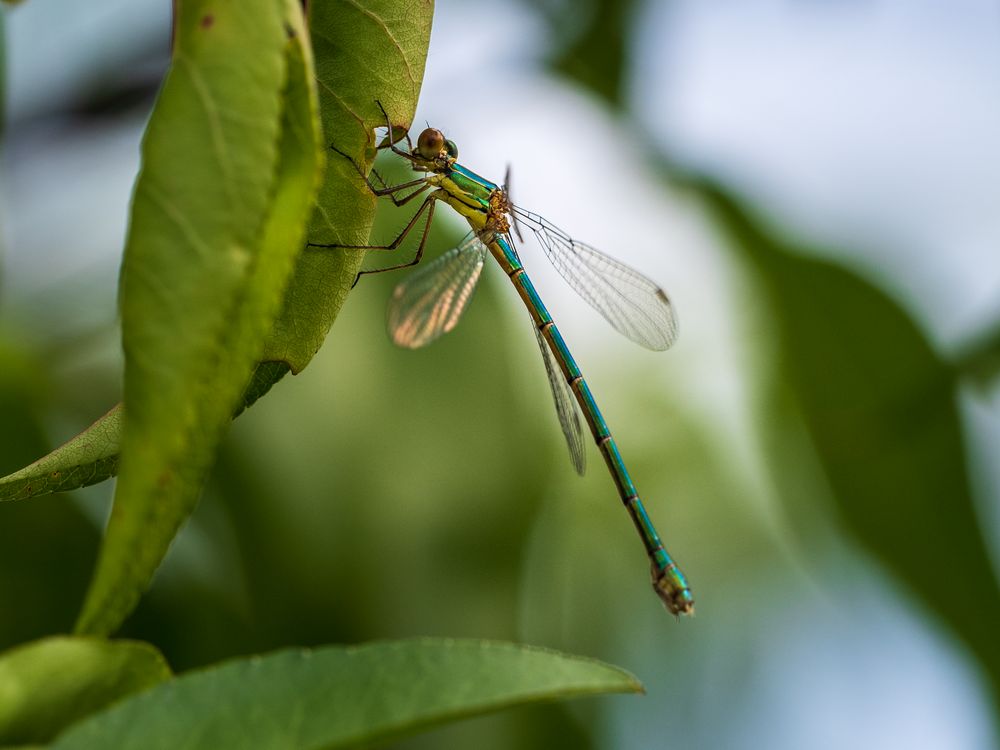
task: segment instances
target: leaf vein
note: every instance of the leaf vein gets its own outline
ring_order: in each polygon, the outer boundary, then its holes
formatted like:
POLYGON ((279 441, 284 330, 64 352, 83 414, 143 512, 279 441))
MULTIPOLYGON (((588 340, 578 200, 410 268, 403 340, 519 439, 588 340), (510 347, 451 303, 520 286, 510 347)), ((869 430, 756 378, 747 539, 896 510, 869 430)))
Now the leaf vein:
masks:
POLYGON ((406 69, 407 76, 412 84, 417 85, 417 81, 414 75, 407 57, 403 50, 403 47, 393 34, 386 23, 378 16, 373 12, 363 7, 355 0, 347 0, 347 3, 354 6, 361 13, 370 17, 383 29, 387 37, 389 38, 399 51, 406 69))

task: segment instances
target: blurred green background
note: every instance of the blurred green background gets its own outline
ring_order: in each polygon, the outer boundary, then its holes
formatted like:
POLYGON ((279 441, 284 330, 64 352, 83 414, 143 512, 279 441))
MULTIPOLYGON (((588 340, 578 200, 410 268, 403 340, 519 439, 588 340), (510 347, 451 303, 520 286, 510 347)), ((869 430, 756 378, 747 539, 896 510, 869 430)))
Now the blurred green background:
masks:
MULTIPOLYGON (((1000 99, 1000 7, 983 2, 789 0, 507 3, 439 0, 416 128, 428 121, 458 143, 463 164, 497 180, 511 162, 515 200, 664 284, 680 312, 681 340, 672 352, 655 355, 621 340, 527 247, 523 257, 593 387, 655 521, 696 589, 697 617, 674 623, 649 592, 645 558, 594 449, 583 481, 570 468, 525 313, 501 274, 489 272, 459 330, 422 352, 397 351, 383 334, 384 306, 396 278, 368 276, 352 294, 321 352, 304 374, 286 378, 235 423, 209 487, 124 634, 155 642, 178 670, 290 644, 346 643, 419 635, 498 637, 587 654, 630 668, 648 686, 647 696, 588 699, 464 722, 405 743, 405 747, 996 748, 1000 679, 1000 600, 995 579, 1000 519, 1000 402, 996 387, 1000 321, 1000 99)), ((142 129, 169 56, 169 2, 34 0, 5 13, 7 118, 2 166, 0 313, 0 474, 19 468, 83 429, 119 399, 121 361, 115 311, 117 272, 142 129)), ((69 628, 82 598, 112 494, 109 483, 71 494, 0 506, 0 648, 69 628)), ((442 209, 436 220, 432 257, 463 234, 461 223, 442 209)), ((372 236, 388 240, 403 219, 385 211, 372 236)))

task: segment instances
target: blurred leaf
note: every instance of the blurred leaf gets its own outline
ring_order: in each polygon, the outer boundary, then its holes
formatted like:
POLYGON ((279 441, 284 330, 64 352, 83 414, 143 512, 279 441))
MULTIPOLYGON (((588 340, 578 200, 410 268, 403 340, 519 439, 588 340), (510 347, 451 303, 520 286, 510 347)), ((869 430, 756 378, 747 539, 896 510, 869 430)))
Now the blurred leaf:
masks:
POLYGON ((416 733, 432 725, 521 704, 613 692, 642 692, 642 687, 629 673, 596 661, 536 648, 489 642, 423 639, 306 651, 288 651, 240 660, 186 675, 125 702, 69 730, 52 747, 59 750, 92 748, 216 750, 220 748, 334 748, 356 746, 416 733))
MULTIPOLYGON (((966 467, 966 452, 956 401, 955 371, 936 354, 908 314, 876 287, 833 263, 814 259, 815 253, 778 239, 721 189, 703 183, 698 190, 735 246, 759 272, 780 324, 782 378, 800 409, 832 489, 843 526, 971 648, 1000 689, 1000 593, 975 510, 966 467)), ((786 498, 791 502, 809 502, 810 498, 786 498)))
POLYGON ((233 6, 191 0, 179 4, 174 62, 149 123, 143 145, 143 166, 136 188, 121 281, 123 341, 126 357, 121 471, 112 514, 93 580, 76 631, 102 634, 114 631, 135 605, 179 527, 195 505, 218 444, 247 385, 280 306, 302 238, 321 163, 310 63, 298 3, 260 0, 233 6))
POLYGON ((550 62, 553 69, 596 94, 617 109, 623 105, 625 80, 630 49, 629 40, 630 25, 635 5, 634 0, 590 0, 574 4, 571 12, 563 3, 552 3, 547 12, 553 32, 571 36, 564 41, 550 62), (584 19, 582 27, 572 34, 574 23, 578 24, 584 19))
MULTIPOLYGON (((71 627, 86 588, 88 573, 93 564, 99 536, 93 525, 67 495, 42 503, 0 503, 0 649, 50 633, 64 632, 71 627)), ((43 451, 46 444, 43 415, 51 414, 52 406, 44 361, 27 353, 0 334, 0 472, 26 462, 43 451)))
POLYGON ((116 405, 86 430, 44 457, 24 468, 0 479, 0 501, 25 499, 33 496, 76 489, 105 480, 117 472, 121 412, 120 405, 116 405))
POLYGON ((63 633, 71 628, 86 590, 90 571, 94 563, 99 536, 93 522, 85 516, 69 496, 61 496, 42 503, 11 503, 0 505, 0 647, 6 647, 48 634, 63 633))
POLYGON ((1000 375, 1000 324, 979 336, 976 340, 968 344, 958 357, 955 365, 960 373, 970 378, 980 387, 986 389, 991 385, 995 385, 1000 375))
POLYGON ((0 744, 49 742, 64 728, 126 696, 146 689, 171 677, 170 669, 160 653, 150 644, 128 641, 111 641, 89 638, 55 637, 30 643, 0 654, 0 744))
MULTIPOLYGON (((396 124, 408 128, 414 113, 424 71, 434 2, 398 0, 321 0, 309 4, 309 23, 314 52, 325 141, 348 154, 367 172, 374 157, 373 129, 386 124, 375 100, 381 102, 396 124)), ((262 359, 287 362, 293 373, 301 372, 321 345, 352 286, 364 256, 364 251, 309 248, 300 256, 284 306, 262 359)), ((334 153, 330 158, 308 234, 309 242, 362 245, 368 242, 376 201, 349 161, 334 153)))

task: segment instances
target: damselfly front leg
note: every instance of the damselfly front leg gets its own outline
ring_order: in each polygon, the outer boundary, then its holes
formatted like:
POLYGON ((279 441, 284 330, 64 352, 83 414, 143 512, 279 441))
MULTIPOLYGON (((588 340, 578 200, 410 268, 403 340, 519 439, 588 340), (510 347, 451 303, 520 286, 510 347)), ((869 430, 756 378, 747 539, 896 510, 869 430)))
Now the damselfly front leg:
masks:
POLYGON ((387 135, 386 142, 379 146, 378 149, 388 148, 394 153, 407 159, 413 164, 417 164, 419 160, 413 154, 414 149, 409 134, 409 130, 405 128, 402 138, 406 140, 409 152, 399 148, 395 145, 397 140, 394 135, 394 129, 390 118, 380 101, 376 100, 376 103, 386 120, 387 135))
POLYGON ((331 150, 345 158, 364 181, 370 192, 377 197, 389 197, 397 207, 404 205, 414 197, 430 187, 426 177, 422 177, 393 186, 386 185, 384 180, 375 172, 376 176, 382 184, 380 186, 373 183, 370 178, 351 156, 331 145, 331 150), (418 188, 412 193, 400 199, 396 194, 404 190, 414 187, 418 188))
MULTIPOLYGON (((309 243, 309 247, 390 251, 397 250, 414 228, 422 215, 426 214, 415 256, 409 261, 381 268, 359 271, 351 287, 357 284, 361 276, 368 273, 378 273, 406 268, 418 264, 422 258, 434 213, 435 195, 427 195, 420 207, 400 233, 392 242, 386 245, 353 245, 337 243, 309 243)), ((389 197, 397 207, 405 205, 432 186, 434 181, 428 177, 422 177, 399 184, 390 186, 375 172, 380 185, 375 184, 356 161, 349 155, 331 145, 331 149, 349 161, 372 194, 377 197, 389 197), (411 191, 401 196, 407 190, 411 191)), ((415 170, 428 171, 414 154, 404 151, 396 146, 394 128, 390 119, 381 102, 376 102, 385 119, 388 135, 385 143, 377 148, 389 148, 395 153, 408 159, 414 166, 415 170)), ((407 131, 404 136, 408 146, 414 151, 407 131)))

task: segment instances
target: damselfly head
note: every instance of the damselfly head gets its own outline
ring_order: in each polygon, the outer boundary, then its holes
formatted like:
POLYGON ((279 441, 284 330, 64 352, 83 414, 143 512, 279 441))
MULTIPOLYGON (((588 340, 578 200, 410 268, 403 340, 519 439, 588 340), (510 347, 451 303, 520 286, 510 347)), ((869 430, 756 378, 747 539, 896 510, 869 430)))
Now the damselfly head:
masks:
POLYGON ((434 160, 439 156, 444 148, 445 140, 443 133, 437 129, 431 128, 427 128, 421 132, 418 138, 416 150, 418 155, 427 160, 434 160))
POLYGON ((427 128, 421 132, 413 155, 430 162, 443 163, 454 161, 458 155, 458 150, 456 145, 453 141, 446 139, 441 131, 434 128, 427 128))

